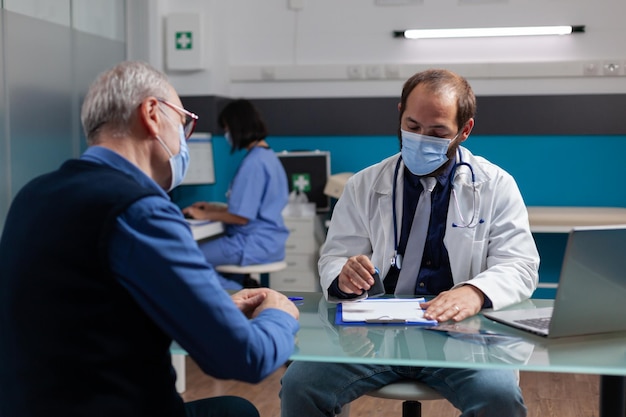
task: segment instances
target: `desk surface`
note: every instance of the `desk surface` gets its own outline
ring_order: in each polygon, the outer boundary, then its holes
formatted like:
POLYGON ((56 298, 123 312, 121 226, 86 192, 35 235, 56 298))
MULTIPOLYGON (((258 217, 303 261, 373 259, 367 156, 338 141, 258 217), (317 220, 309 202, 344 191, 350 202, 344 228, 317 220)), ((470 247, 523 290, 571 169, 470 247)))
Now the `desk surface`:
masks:
MULTIPOLYGON (((299 306, 300 312, 300 327, 292 360, 326 362, 361 363, 476 368, 509 368, 527 371, 602 374, 600 375, 626 375, 626 332, 554 339, 548 339, 508 327, 485 318, 481 314, 459 323, 465 326, 498 332, 512 337, 503 343, 486 344, 450 337, 446 333, 427 330, 418 326, 390 325, 347 326, 334 324, 335 305, 324 301, 322 293, 285 293, 305 297, 299 306)), ((530 300, 520 304, 527 308, 550 306, 553 300, 530 300)))
POLYGON ((224 226, 222 222, 192 220, 188 220, 193 236, 196 241, 210 238, 218 236, 225 232, 224 226))
POLYGON ((626 208, 618 207, 559 207, 529 206, 528 209, 531 231, 538 233, 566 233, 576 226, 588 226, 609 225, 626 224, 626 208))

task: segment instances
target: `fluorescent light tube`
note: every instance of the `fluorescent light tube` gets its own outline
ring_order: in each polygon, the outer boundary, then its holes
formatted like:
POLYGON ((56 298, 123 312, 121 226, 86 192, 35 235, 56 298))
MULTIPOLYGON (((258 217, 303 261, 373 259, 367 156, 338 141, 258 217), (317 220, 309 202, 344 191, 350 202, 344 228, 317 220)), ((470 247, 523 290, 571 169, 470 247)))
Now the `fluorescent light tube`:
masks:
POLYGON ((574 32, 584 32, 584 26, 537 26, 533 27, 507 27, 485 28, 470 28, 448 29, 419 29, 399 31, 394 31, 394 36, 409 39, 457 38, 470 37, 494 37, 517 36, 559 35, 563 35, 570 34, 574 32))

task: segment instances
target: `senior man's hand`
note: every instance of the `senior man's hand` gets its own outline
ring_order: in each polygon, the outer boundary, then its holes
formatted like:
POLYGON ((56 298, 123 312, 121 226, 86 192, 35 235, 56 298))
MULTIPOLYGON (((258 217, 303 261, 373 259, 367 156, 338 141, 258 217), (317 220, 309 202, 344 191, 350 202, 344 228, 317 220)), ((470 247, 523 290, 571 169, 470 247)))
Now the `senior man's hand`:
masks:
POLYGON ((255 288, 253 289, 244 289, 233 294, 231 298, 241 311, 249 318, 254 318, 262 311, 269 308, 275 308, 286 312, 291 315, 296 319, 299 319, 299 311, 295 304, 284 295, 274 290, 267 288, 255 288))

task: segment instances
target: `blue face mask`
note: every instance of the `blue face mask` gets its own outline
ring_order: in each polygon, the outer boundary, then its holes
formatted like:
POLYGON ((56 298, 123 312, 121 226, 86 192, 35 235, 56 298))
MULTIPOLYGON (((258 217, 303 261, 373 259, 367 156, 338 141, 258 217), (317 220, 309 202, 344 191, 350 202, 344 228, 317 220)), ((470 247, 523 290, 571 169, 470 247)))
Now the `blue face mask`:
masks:
POLYGON ((224 134, 224 136, 226 140, 230 147, 234 146, 233 145, 233 143, 232 138, 229 131, 226 131, 224 134))
POLYGON ((183 126, 179 124, 180 152, 175 156, 157 135, 157 139, 165 149, 170 156, 169 161, 172 179, 169 187, 166 191, 170 191, 181 183, 186 175, 189 167, 189 159, 190 159, 188 147, 184 132, 183 126))
POLYGON ((406 166, 413 174, 421 176, 429 174, 433 172, 444 164, 448 160, 447 153, 449 145, 453 139, 447 139, 428 136, 401 130, 402 142, 401 154, 403 162, 406 166))

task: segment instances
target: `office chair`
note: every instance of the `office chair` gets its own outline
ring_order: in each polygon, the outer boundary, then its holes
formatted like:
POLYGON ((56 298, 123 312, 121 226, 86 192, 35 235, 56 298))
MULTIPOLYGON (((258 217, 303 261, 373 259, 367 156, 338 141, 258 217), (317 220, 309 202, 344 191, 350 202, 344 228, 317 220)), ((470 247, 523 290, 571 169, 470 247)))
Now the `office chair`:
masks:
POLYGON ((276 272, 285 269, 288 264, 284 261, 262 264, 256 264, 243 266, 239 265, 232 265, 228 264, 215 266, 215 268, 218 272, 230 274, 238 274, 245 275, 249 277, 254 274, 259 275, 259 279, 261 287, 269 287, 269 274, 272 272, 276 272))
MULTIPOLYGON (((444 399, 442 395, 427 385, 421 382, 413 380, 401 380, 365 394, 366 395, 379 398, 403 400, 402 411, 402 417, 421 417, 421 401, 444 399)), ((336 417, 349 417, 350 411, 350 404, 345 404, 341 413, 336 417)))
MULTIPOLYGON (((403 400, 402 417, 421 417, 421 401, 445 399, 442 395, 424 383, 414 380, 401 380, 370 392, 365 395, 387 399, 396 399, 403 400)), ((350 411, 350 404, 345 404, 342 411, 337 417, 349 417, 350 411)), ((519 370, 515 370, 516 377, 519 385, 520 377, 519 370)))

